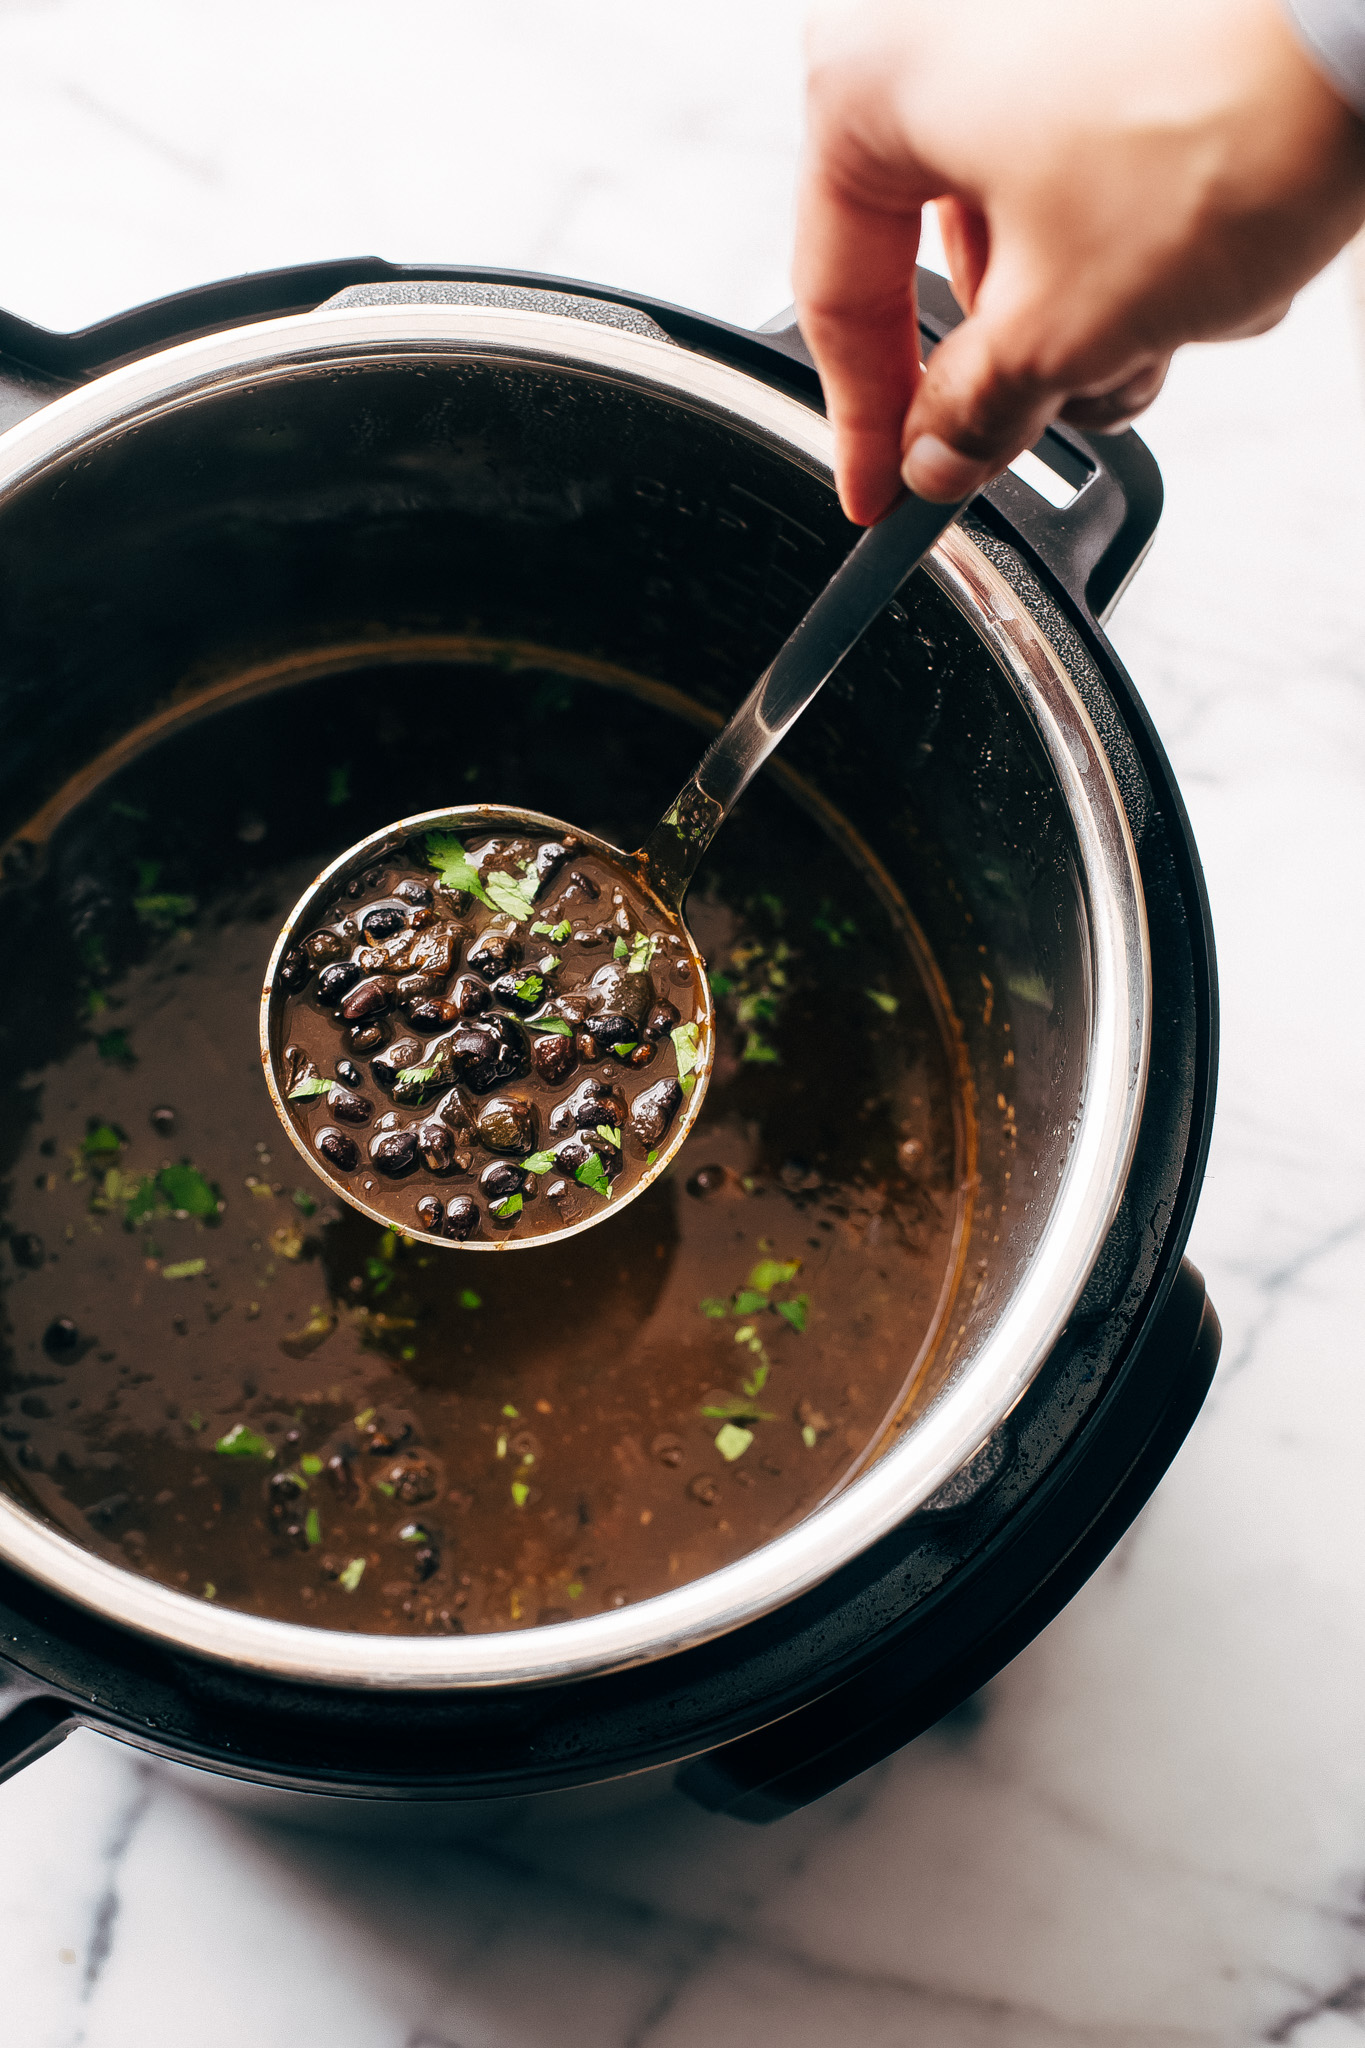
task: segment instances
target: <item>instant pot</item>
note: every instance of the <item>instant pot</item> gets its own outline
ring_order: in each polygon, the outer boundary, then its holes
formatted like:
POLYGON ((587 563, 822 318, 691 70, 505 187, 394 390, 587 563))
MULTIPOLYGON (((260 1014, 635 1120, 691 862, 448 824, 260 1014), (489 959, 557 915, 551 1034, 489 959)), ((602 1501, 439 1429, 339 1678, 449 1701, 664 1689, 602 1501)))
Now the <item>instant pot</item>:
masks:
MULTIPOLYGON (((79 1725, 320 1812, 402 1801, 476 1818, 516 1801, 623 1796, 674 1782, 703 1805, 759 1821, 789 1812, 884 1758, 976 1691, 1056 1614, 1134 1520, 1192 1423, 1217 1362, 1219 1326, 1184 1249, 1206 1161, 1216 1070, 1216 982, 1208 907, 1188 821, 1158 738, 1102 630, 1160 516, 1161 481, 1135 434, 1093 439, 1059 425, 973 504, 845 663, 768 772, 852 848, 875 886, 919 924, 941 972, 974 1114, 959 1260, 933 1352, 858 1475, 802 1523, 726 1569, 619 1611, 502 1634, 379 1638, 268 1621, 191 1599, 79 1547, 21 1498, 0 1494, 0 1764, 11 1773, 79 1725)), ((577 677, 609 718, 614 692, 656 703, 680 734, 678 768, 734 707, 854 538, 833 493, 818 379, 789 315, 756 333, 616 290, 523 274, 355 261, 235 279, 63 336, 0 314, 0 736, 0 836, 10 883, 41 874, 47 838, 81 794, 170 734, 193 737, 211 778, 216 715, 244 698, 384 661, 434 664, 457 691, 472 662, 537 665, 577 677)), ((919 275, 925 349, 961 316, 941 278, 919 275)))

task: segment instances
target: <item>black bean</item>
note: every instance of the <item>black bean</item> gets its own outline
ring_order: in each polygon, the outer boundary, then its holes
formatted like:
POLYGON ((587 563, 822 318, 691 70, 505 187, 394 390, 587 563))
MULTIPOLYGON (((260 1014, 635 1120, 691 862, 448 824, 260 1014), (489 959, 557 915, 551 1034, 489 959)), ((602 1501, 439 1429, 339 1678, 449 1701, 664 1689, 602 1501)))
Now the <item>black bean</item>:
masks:
POLYGON ((463 1241, 471 1235, 479 1223, 480 1213, 478 1206, 470 1196, 460 1195, 453 1198, 446 1206, 447 1227, 454 1238, 463 1241))
POLYGON ((409 1127, 378 1132, 370 1141, 369 1156, 372 1164, 389 1178, 402 1178, 418 1165, 420 1157, 416 1130, 409 1127))
POLYGON ((409 904, 426 907, 431 905, 433 900, 431 887, 413 878, 405 878, 397 883, 392 892, 395 897, 409 904))
POLYGON ((312 964, 319 967, 344 958, 350 950, 345 940, 335 930, 323 929, 311 934, 304 940, 302 950, 312 964))
POLYGON ((369 1053, 384 1045, 389 1035, 388 1026, 381 1020, 370 1020, 349 1026, 345 1033, 345 1041, 352 1050, 369 1053))
POLYGON ((296 993, 306 987, 313 970, 305 955, 296 950, 289 950, 282 958, 276 971, 275 983, 288 993, 296 993))
POLYGON ((365 911, 360 918, 361 927, 372 941, 388 937, 407 926, 407 918, 404 911, 395 904, 380 904, 365 911))
POLYGON ((589 877, 580 870, 575 869, 570 871, 568 878, 569 885, 581 891, 588 900, 598 900, 600 893, 599 889, 589 877))
POLYGON ((478 1094, 488 1093, 501 1084, 521 1078, 530 1069, 530 1050, 525 1032, 515 1020, 500 1014, 469 1025, 442 1041, 456 1075, 478 1094))
POLYGON ((438 1117, 432 1116, 425 1119, 418 1128, 418 1144, 428 1171, 439 1174, 449 1172, 455 1160, 455 1137, 448 1125, 438 1117))
POLYGON ((652 1040, 660 1040, 669 1035, 672 1029, 679 1021, 679 1011, 670 1003, 662 1001, 657 1003, 650 1009, 643 1026, 643 1035, 652 1040))
POLYGON ((336 1062, 336 1073, 339 1080, 348 1087, 357 1089, 363 1085, 364 1077, 361 1069, 351 1060, 343 1058, 336 1062))
POLYGON ((509 1095, 491 1097, 479 1110, 476 1127, 480 1140, 489 1150, 510 1154, 522 1154, 534 1150, 537 1132, 537 1115, 534 1105, 525 1097, 509 1095))
POLYGON ((429 1545, 422 1545, 414 1551, 413 1562, 414 1576, 418 1583, 423 1583, 431 1578, 439 1568, 439 1553, 429 1545))
POLYGON ((359 982, 344 996, 340 1006, 340 1015, 349 1023, 366 1021, 383 1015, 392 1007, 397 983, 391 976, 376 975, 359 982))
POLYGON ((383 1476, 385 1483, 393 1488, 395 1499, 406 1505, 418 1505, 436 1498, 442 1487, 442 1472, 438 1461, 429 1455, 413 1450, 401 1452, 385 1470, 383 1476))
POLYGON ((343 1173, 351 1172, 358 1165, 359 1153, 354 1140, 334 1125, 324 1125, 314 1135, 314 1146, 321 1156, 336 1170, 343 1173))
POLYGON ((43 1348, 49 1357, 57 1361, 69 1360, 80 1346, 80 1333, 76 1323, 69 1318, 62 1317, 51 1322, 44 1332, 42 1340, 43 1348))
POLYGON ((577 1045, 580 1056, 589 1062, 611 1055, 624 1061, 640 1042, 638 1029, 627 1017, 620 1015, 605 1015, 591 1018, 578 1033, 577 1045))
POLYGON ((578 1058, 574 1040, 570 1035, 555 1033, 539 1033, 532 1036, 531 1057, 536 1074, 546 1084, 555 1085, 564 1080, 573 1069, 578 1058))
POLYGON ((519 963, 522 956, 522 947, 514 933, 500 932, 491 927, 473 942, 466 956, 467 966, 489 981, 519 963))
POLYGON ((675 1077, 666 1077, 639 1092, 632 1102, 629 1119, 630 1131, 645 1150, 655 1149, 660 1145, 683 1100, 683 1090, 675 1077))
POLYGON ((410 1036, 400 1036, 371 1062, 371 1073, 375 1081, 392 1091, 401 1071, 424 1063, 424 1047, 422 1042, 410 1036))
POLYGON ((594 1155, 599 1158, 608 1175, 614 1177, 621 1165, 621 1156, 616 1147, 593 1130, 586 1130, 566 1139, 556 1148, 556 1163, 561 1169, 575 1174, 594 1155))
POLYGON ((421 1227, 430 1233, 438 1235, 442 1234, 445 1219, 443 1205, 438 1197, 428 1194, 418 1199, 416 1206, 416 1214, 421 1227))
POLYGON ((343 1121, 351 1123, 367 1123, 372 1115, 372 1104, 368 1099, 345 1087, 335 1086, 328 1092, 327 1103, 332 1115, 343 1121))
POLYGON ((463 974, 458 977, 451 992, 451 999, 462 1017, 473 1017, 479 1015, 489 1007, 492 999, 489 987, 480 977, 472 974, 463 974))
POLYGON ((545 997, 544 977, 535 976, 539 986, 531 987, 525 972, 512 971, 500 975, 491 985, 490 996, 500 1005, 520 1015, 527 1015, 541 1004, 545 997), (527 994, 520 993, 519 982, 527 987, 527 994))
POLYGON ((595 1076, 586 1076, 569 1096, 552 1110, 549 1119, 550 1129, 558 1134, 571 1132, 576 1129, 594 1128, 599 1122, 619 1126, 624 1116, 623 1098, 605 1081, 595 1076))
POLYGON ((689 1178, 686 1184, 687 1193, 699 1199, 705 1199, 718 1193, 726 1186, 727 1176, 725 1169, 719 1165, 712 1164, 702 1167, 689 1178))
POLYGON ((546 841, 540 845, 533 858, 533 870, 540 886, 544 885, 568 857, 570 848, 558 842, 546 841))
POLYGON ((625 1063, 633 1069, 640 1069, 653 1062, 658 1054, 659 1046, 648 1040, 642 1040, 625 1059, 625 1063))
POLYGON ((403 975, 397 982, 397 1000, 404 1005, 413 1000, 440 996, 444 983, 444 977, 430 972, 418 971, 403 975))
POLYGON ((522 1192, 526 1178, 524 1171, 508 1160, 493 1160, 480 1174, 479 1183, 481 1191, 491 1199, 500 1199, 510 1195, 522 1192))
POLYGON ((297 1473, 285 1471, 272 1474, 267 1483, 267 1494, 272 1513, 277 1518, 291 1509, 308 1490, 306 1481, 297 1473))
POLYGON ((438 1119, 458 1137, 469 1134, 471 1127, 469 1114, 460 1096, 458 1088, 450 1088, 428 1111, 429 1118, 438 1119))
POLYGON ((414 1025, 434 1030, 459 1022, 462 1014, 457 1005, 452 1001, 428 997, 422 997, 409 1002, 407 1006, 408 1016, 414 1025))
POLYGON ((361 971, 352 961, 340 961, 325 967, 319 976, 315 992, 318 1001, 330 1007, 336 1007, 361 978, 361 971))
POLYGON ((593 974, 590 985, 600 996, 601 1013, 617 1014, 627 1017, 635 1028, 627 1035, 638 1038, 640 1026, 655 1000, 652 978, 647 972, 630 973, 621 961, 611 960, 593 974))
POLYGON ((30 1270, 37 1270, 43 1265, 45 1258, 44 1240, 35 1232, 18 1232, 11 1237, 10 1244, 11 1252, 16 1264, 30 1270))

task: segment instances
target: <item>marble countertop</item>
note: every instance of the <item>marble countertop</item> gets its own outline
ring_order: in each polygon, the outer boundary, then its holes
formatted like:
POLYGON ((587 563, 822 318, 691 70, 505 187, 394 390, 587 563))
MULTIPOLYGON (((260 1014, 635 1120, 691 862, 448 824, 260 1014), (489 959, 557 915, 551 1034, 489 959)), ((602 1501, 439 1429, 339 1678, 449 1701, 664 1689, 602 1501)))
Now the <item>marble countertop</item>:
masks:
MULTIPOLYGON (((1336 2048, 1365 2039, 1365 1354, 1355 1296, 1365 1268, 1365 1144, 1353 1073, 1365 993, 1360 905, 1365 846, 1365 365, 1357 278, 1348 258, 1311 288, 1274 335, 1183 358, 1145 428, 1168 484, 1161 535, 1112 628, 1173 756, 1206 865, 1220 947, 1225 1029, 1219 1122, 1192 1245, 1227 1332, 1219 1377, 1190 1440, 1142 1518, 1062 1616, 966 1711, 836 1796, 764 1831, 675 1804, 567 1834, 508 1833, 455 1851, 283 1835, 194 1800, 124 1749, 84 1733, 0 1790, 0 2032, 18 2048, 828 2048, 1123 2048, 1261 2042, 1336 2048)), ((410 0, 400 12, 347 0, 245 0, 224 15, 160 0, 1 0, 0 32, 0 303, 60 327, 232 270, 356 252, 519 265, 617 282, 753 323, 782 305, 798 122, 798 7, 789 0, 697 0, 686 15, 608 0, 477 9, 465 0, 410 0)))

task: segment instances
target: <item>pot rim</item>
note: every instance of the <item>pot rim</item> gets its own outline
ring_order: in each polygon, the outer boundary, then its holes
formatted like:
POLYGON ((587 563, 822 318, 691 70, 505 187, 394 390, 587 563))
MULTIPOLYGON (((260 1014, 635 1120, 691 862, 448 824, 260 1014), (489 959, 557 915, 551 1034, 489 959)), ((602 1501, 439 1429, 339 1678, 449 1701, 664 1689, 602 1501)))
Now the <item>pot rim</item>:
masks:
MULTIPOLYGON (((439 1638, 356 1635, 222 1609, 134 1574, 90 1552, 0 1492, 0 1560, 109 1622, 178 1650, 279 1680, 358 1689, 446 1691, 548 1684, 598 1675, 680 1652, 739 1628, 804 1594, 894 1529, 968 1461, 1024 1394, 1052 1348, 1088 1279, 1121 1200, 1142 1113, 1151 1038, 1151 954, 1137 854, 1114 776, 1093 723, 1061 659, 1004 578, 959 526, 941 538, 924 567, 993 653, 1033 723, 1073 825, 1089 942, 1090 1046, 1074 1136, 1047 1221, 1003 1315, 899 1442, 797 1526, 718 1571, 620 1610, 528 1630, 439 1638)), ((563 315, 507 306, 372 305, 295 315, 197 338, 120 367, 53 402, 0 436, 0 503, 74 452, 221 391, 360 361, 466 359, 546 365, 653 394, 763 442, 832 488, 831 431, 820 412, 743 371, 672 342, 563 315)))

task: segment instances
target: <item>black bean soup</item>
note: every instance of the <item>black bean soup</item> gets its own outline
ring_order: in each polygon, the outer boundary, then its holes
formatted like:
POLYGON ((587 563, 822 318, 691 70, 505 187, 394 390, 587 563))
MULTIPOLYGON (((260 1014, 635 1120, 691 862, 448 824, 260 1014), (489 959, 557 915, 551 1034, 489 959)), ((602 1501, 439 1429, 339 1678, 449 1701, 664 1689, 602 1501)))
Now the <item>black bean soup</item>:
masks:
POLYGON ((694 971, 685 939, 626 870, 577 840, 483 832, 464 836, 433 830, 379 863, 342 877, 320 923, 280 958, 274 980, 279 1088, 307 1148, 324 1162, 338 1183, 403 1231, 475 1243, 534 1239, 601 1216, 653 1168, 696 1078, 701 1045, 694 971))
MULTIPOLYGON (((667 802, 697 751, 695 727, 650 702, 536 669, 411 665, 325 676, 222 707, 85 780, 5 886, 6 944, 25 969, 0 983, 5 1348, 0 1368, 0 1484, 94 1553, 188 1595, 261 1615, 351 1631, 443 1633, 528 1627, 624 1606, 722 1567, 798 1521, 857 1470, 912 1392, 951 1304, 963 1231, 968 1114, 928 963, 848 850, 767 776, 718 838, 688 909, 715 1001, 716 1065, 694 1132, 664 1173, 604 1225, 512 1258, 468 1257, 410 1234, 424 1174, 452 1227, 441 1125, 463 1157, 480 1232, 495 1228, 483 1156, 521 1172, 522 1218, 557 1213, 532 1146, 566 1155, 553 1117, 591 1081, 611 1113, 592 1113, 584 1155, 627 1173, 641 1093, 679 1075, 672 1034, 689 1010, 672 951, 633 954, 648 916, 568 847, 498 960, 490 942, 513 927, 446 896, 430 851, 366 877, 333 926, 346 952, 311 964, 290 1028, 327 1091, 295 1104, 311 1136, 324 1123, 369 1150, 379 1139, 370 1110, 342 1115, 340 1090, 414 1120, 422 1164, 393 1181, 393 1227, 367 1220, 307 1169, 281 1130, 259 1068, 258 993, 283 918, 338 847, 461 795, 452 778, 632 845, 667 802), (515 1081, 538 1117, 489 1146, 479 1120, 505 1086, 477 1090, 457 1045, 466 1012, 432 1021, 398 980, 432 972, 420 1001, 458 1006, 460 977, 475 979, 532 1063, 515 1081), (357 965, 361 933, 376 952, 400 940, 383 1048, 315 993, 331 964, 357 965), (375 1073, 411 1023, 418 1068, 452 1045, 430 1101, 375 1073), (531 1033, 546 1004, 515 985, 539 974, 573 1033, 531 1033), (438 969, 418 963, 421 938, 458 925, 438 969), (610 997, 575 1016, 568 991, 606 988, 610 997)), ((543 856, 506 845, 508 871, 543 856)))

